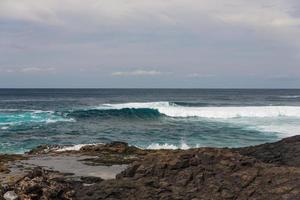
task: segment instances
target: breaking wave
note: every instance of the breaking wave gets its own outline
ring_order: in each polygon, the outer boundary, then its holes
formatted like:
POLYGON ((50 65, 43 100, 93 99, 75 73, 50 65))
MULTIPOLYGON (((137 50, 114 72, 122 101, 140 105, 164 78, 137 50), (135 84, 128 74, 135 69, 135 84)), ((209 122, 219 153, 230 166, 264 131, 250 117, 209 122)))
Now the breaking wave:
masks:
POLYGON ((161 115, 158 110, 146 108, 124 108, 120 109, 100 109, 80 110, 74 111, 68 114, 69 117, 80 118, 105 118, 105 119, 117 117, 121 118, 130 119, 134 119, 132 118, 139 119, 151 119, 160 117, 161 115))
POLYGON ((218 118, 223 119, 245 117, 300 117, 300 106, 247 106, 235 107, 231 106, 227 107, 200 107, 182 106, 175 103, 165 102, 148 102, 146 103, 134 103, 112 104, 103 104, 96 108, 91 112, 98 112, 102 114, 114 114, 118 115, 129 114, 145 114, 145 113, 157 116, 159 116, 159 114, 171 117, 190 117, 213 118, 218 118))

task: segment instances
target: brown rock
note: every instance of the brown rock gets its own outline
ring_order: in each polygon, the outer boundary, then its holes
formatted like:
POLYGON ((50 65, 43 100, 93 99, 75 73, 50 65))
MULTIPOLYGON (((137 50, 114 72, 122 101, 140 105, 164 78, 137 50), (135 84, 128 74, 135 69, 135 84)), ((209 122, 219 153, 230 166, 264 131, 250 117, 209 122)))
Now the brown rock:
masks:
POLYGON ((73 199, 72 194, 74 195, 71 184, 54 180, 53 177, 59 177, 56 175, 52 175, 57 173, 56 172, 52 172, 46 171, 40 168, 35 168, 34 170, 21 180, 15 185, 15 189, 21 198, 22 199, 63 199, 61 200, 68 199, 73 199))
POLYGON ((78 190, 77 194, 80 199, 180 199, 281 199, 297 199, 300 195, 300 169, 286 166, 281 167, 261 162, 249 157, 245 157, 228 149, 201 148, 184 151, 166 151, 148 154, 145 159, 134 163, 127 169, 119 175, 117 180, 104 181, 89 188, 90 194, 87 198, 83 191, 78 190))
POLYGON ((116 142, 109 144, 83 147, 79 152, 68 152, 64 155, 80 154, 97 156, 96 160, 89 161, 107 165, 115 164, 132 163, 127 169, 118 175, 115 180, 105 180, 88 177, 82 178, 81 182, 69 180, 66 176, 57 172, 48 171, 37 168, 15 184, 13 188, 22 199, 85 199, 89 200, 104 199, 157 199, 204 200, 235 199, 239 200, 250 199, 270 199, 274 200, 285 199, 300 199, 300 186, 299 145, 300 137, 296 136, 271 144, 265 144, 253 147, 233 149, 203 148, 184 150, 164 150, 150 151, 128 146, 126 143, 116 142))

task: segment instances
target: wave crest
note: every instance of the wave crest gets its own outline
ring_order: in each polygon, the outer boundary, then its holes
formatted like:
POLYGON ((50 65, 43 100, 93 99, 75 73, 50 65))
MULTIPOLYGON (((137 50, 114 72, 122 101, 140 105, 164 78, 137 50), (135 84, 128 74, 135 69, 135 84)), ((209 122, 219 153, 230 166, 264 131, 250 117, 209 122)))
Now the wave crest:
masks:
POLYGON ((228 118, 249 117, 279 117, 283 116, 288 117, 300 117, 300 107, 294 106, 262 106, 226 107, 192 107, 180 106, 174 103, 166 102, 149 102, 145 103, 135 103, 113 104, 104 104, 96 108, 100 110, 105 110, 140 109, 150 109, 157 110, 161 114, 171 117, 190 117, 213 118, 219 118, 224 119, 228 118))
POLYGON ((88 118, 95 117, 108 118, 119 117, 127 119, 133 119, 131 118, 140 119, 154 119, 160 117, 161 115, 158 110, 146 108, 123 108, 121 109, 98 109, 84 110, 80 110, 74 111, 68 114, 68 116, 78 118, 88 118))

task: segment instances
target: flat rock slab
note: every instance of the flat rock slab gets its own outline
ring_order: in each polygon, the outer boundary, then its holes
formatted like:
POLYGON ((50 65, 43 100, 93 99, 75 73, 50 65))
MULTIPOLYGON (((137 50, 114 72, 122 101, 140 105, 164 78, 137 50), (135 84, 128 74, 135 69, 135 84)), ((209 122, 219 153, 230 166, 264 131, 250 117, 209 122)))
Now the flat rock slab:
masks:
POLYGON ((44 169, 58 171, 62 173, 73 174, 73 176, 84 177, 99 177, 103 179, 114 179, 116 176, 118 174, 127 168, 127 165, 116 165, 108 166, 92 165, 88 165, 82 160, 94 158, 90 156, 78 156, 62 155, 60 156, 37 156, 29 158, 28 160, 20 161, 20 163, 28 167, 43 167, 44 169))

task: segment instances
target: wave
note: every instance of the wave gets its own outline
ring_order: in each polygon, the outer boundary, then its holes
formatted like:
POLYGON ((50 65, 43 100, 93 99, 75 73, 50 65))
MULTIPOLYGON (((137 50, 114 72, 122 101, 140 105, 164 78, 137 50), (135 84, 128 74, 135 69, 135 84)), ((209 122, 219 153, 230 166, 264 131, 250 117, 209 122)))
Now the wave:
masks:
POLYGON ((0 130, 4 130, 11 126, 30 123, 45 123, 68 122, 77 121, 74 119, 95 118, 107 119, 116 118, 129 119, 154 120, 161 117, 182 118, 187 118, 194 117, 198 118, 221 119, 246 118, 244 119, 253 118, 263 118, 286 117, 300 118, 300 106, 209 106, 196 106, 188 103, 178 104, 178 102, 131 102, 133 103, 109 104, 103 104, 99 106, 79 110, 67 111, 62 113, 53 111, 34 110, 0 109, 0 127, 6 127, 0 130))
POLYGON ((7 109, 1 109, 0 112, 0 126, 4 126, 0 129, 4 130, 9 128, 9 126, 19 125, 23 124, 34 123, 54 123, 62 121, 67 122, 71 122, 75 120, 71 118, 67 118, 60 114, 53 111, 32 110, 27 110, 7 109))
POLYGON ((80 110, 74 111, 68 114, 69 117, 80 118, 90 118, 97 117, 106 118, 120 117, 128 119, 133 119, 131 118, 140 119, 154 119, 160 117, 161 115, 158 110, 146 108, 125 108, 121 109, 100 109, 80 110))
POLYGON ((300 129, 299 125, 291 124, 278 124, 276 125, 272 124, 270 125, 262 125, 257 127, 260 131, 264 132, 277 133, 277 136, 281 138, 288 137, 290 137, 298 134, 300 130, 300 129))
POLYGON ((10 128, 8 126, 4 126, 0 128, 2 130, 6 130, 10 128))
POLYGON ((96 108, 102 112, 108 112, 108 110, 114 110, 114 112, 118 112, 115 110, 134 109, 135 112, 139 109, 150 109, 158 111, 160 114, 171 117, 179 117, 183 118, 188 117, 214 118, 226 119, 228 118, 251 117, 300 117, 300 106, 245 106, 235 107, 231 106, 225 107, 199 107, 181 106, 174 103, 168 102, 147 102, 145 103, 134 103, 112 104, 104 104, 96 108))
MULTIPOLYGON (((178 145, 170 144, 166 143, 162 144, 158 143, 153 143, 148 146, 145 147, 137 146, 136 147, 143 149, 155 150, 164 149, 176 150, 177 149, 182 149, 184 150, 192 148, 192 147, 188 145, 183 141, 180 141, 182 142, 178 145)), ((69 145, 58 147, 53 147, 52 149, 57 152, 74 151, 79 151, 82 147, 87 146, 93 146, 101 144, 105 144, 103 143, 92 143, 90 144, 81 144, 69 145)), ((198 147, 200 146, 196 146, 196 148, 198 147)))
MULTIPOLYGON (((210 106, 214 105, 218 106, 221 105, 217 103, 215 104, 209 103, 193 102, 181 102, 177 101, 179 102, 172 102, 171 104, 180 106, 191 107, 199 107, 210 106)), ((224 103, 223 105, 225 105, 224 103)))

